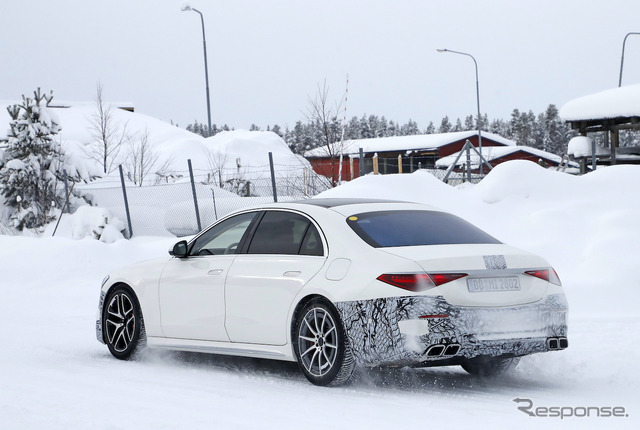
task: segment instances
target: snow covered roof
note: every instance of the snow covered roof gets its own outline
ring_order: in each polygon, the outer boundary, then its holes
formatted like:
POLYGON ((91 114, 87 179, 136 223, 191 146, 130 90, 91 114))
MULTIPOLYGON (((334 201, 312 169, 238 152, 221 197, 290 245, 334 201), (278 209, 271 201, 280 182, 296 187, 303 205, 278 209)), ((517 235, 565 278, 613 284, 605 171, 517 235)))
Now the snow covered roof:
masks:
MULTIPOLYGON (((436 149, 451 143, 477 136, 477 131, 463 131, 459 132, 402 136, 397 136, 376 138, 345 140, 343 154, 357 154, 362 147, 365 153, 372 153, 392 151, 396 151, 429 150, 436 149)), ((515 142, 492 133, 486 132, 482 133, 483 138, 489 139, 500 144, 508 146, 514 146, 515 142)), ((309 158, 320 157, 325 157, 329 155, 326 147, 322 146, 305 152, 304 156, 309 158)), ((339 153, 339 143, 335 143, 336 152, 339 153)))
MULTIPOLYGON (((510 146, 508 147, 496 146, 490 147, 483 147, 482 156, 489 162, 520 151, 528 153, 536 157, 543 158, 558 163, 562 161, 561 157, 555 154, 528 146, 510 146)), ((449 167, 455 160, 459 153, 457 152, 442 158, 436 161, 436 167, 440 167, 442 168, 449 167)), ((471 151, 471 164, 476 167, 479 165, 479 158, 475 151, 471 151)), ((466 156, 462 155, 458 161, 458 165, 466 164, 466 156)))
POLYGON ((559 114, 562 119, 566 121, 578 121, 636 117, 640 117, 640 84, 636 84, 608 90, 585 96, 572 100, 567 103, 560 109, 559 114))

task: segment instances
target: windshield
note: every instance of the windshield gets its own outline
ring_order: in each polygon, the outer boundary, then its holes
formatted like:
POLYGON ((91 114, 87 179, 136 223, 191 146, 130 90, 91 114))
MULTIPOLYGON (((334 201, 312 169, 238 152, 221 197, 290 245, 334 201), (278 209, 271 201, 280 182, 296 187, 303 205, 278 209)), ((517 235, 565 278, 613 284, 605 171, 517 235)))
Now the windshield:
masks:
POLYGON ((408 210, 406 211, 385 211, 357 214, 347 218, 348 225, 357 233, 360 238, 373 247, 391 247, 452 244, 500 244, 498 240, 466 221, 451 214, 436 211, 408 210))

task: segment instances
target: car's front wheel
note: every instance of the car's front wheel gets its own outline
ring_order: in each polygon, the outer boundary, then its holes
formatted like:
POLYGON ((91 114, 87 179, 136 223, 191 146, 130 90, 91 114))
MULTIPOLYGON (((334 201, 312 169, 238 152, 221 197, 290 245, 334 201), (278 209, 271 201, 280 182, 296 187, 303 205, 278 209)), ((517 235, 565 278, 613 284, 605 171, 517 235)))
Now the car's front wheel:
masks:
POLYGON ((313 384, 323 386, 344 384, 352 377, 355 367, 355 361, 345 332, 338 315, 332 306, 321 300, 315 299, 305 306, 298 315, 294 328, 294 346, 299 365, 306 378, 313 384))
POLYGON ((464 370, 473 375, 483 377, 490 377, 504 374, 515 368, 519 361, 519 357, 487 357, 483 356, 467 360, 461 365, 464 370))
POLYGON ((110 291, 105 302, 105 307, 103 313, 103 325, 105 341, 112 355, 117 358, 125 360, 131 358, 133 354, 146 344, 146 338, 142 316, 139 303, 135 295, 127 288, 120 286, 110 291))

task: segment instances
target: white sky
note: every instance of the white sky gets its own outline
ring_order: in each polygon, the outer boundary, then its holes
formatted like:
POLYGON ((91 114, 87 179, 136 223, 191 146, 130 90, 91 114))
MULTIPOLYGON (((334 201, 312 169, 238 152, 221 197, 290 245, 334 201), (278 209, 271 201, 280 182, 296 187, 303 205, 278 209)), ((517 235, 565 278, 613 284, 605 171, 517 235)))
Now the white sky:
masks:
MULTIPOLYGON (((377 114, 403 123, 412 117, 423 129, 431 120, 437 125, 444 114, 453 119, 476 113, 474 65, 470 58, 436 51, 439 47, 472 53, 479 63, 481 110, 492 118, 508 118, 513 108, 540 112, 550 103, 561 105, 574 98, 617 86, 622 42, 626 33, 640 30, 640 2, 633 0, 519 0, 450 0, 446 1, 406 0, 217 0, 194 0, 189 3, 204 13, 208 48, 213 122, 247 129, 253 122, 265 129, 267 124, 293 125, 304 117, 308 98, 326 77, 334 101, 343 95, 347 72, 350 79, 347 117, 377 114)), ((200 15, 181 11, 182 1, 170 0, 0 0, 0 99, 17 99, 39 87, 53 90, 56 100, 93 101, 98 80, 103 84, 106 100, 134 102, 137 111, 184 126, 196 119, 206 124, 206 108, 200 15)), ((623 84, 640 83, 640 36, 630 36, 626 46, 623 84)))

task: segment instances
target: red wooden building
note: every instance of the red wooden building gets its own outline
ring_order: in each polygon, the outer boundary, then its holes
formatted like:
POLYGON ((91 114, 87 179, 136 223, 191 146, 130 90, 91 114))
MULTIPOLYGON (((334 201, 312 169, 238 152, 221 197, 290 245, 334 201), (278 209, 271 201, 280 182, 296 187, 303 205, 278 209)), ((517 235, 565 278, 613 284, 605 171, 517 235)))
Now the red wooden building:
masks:
MULTIPOLYGON (((402 171, 408 173, 421 168, 435 168, 437 160, 460 151, 468 139, 473 146, 478 146, 478 131, 464 131, 459 132, 419 135, 386 137, 380 138, 349 140, 344 142, 341 149, 340 142, 333 144, 330 148, 322 147, 307 151, 304 155, 310 162, 316 173, 332 178, 335 184, 340 177, 344 182, 358 177, 360 169, 359 149, 363 150, 363 174, 373 172, 373 158, 377 153, 380 174, 398 173, 398 156, 401 156, 402 171), (340 154, 343 154, 342 173, 340 176, 340 154)), ((482 132, 482 147, 506 147, 515 146, 515 142, 492 133, 482 132)))

